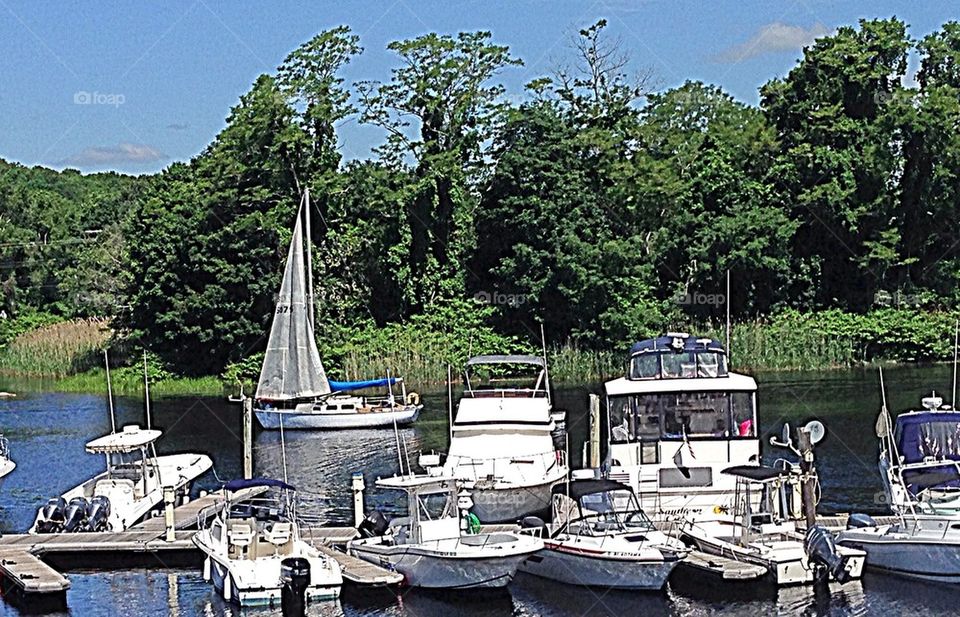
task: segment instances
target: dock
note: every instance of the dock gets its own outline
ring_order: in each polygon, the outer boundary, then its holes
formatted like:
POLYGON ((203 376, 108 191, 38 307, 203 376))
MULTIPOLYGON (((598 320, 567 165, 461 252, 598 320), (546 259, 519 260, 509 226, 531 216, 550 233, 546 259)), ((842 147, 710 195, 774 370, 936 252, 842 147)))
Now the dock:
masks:
POLYGON ((714 577, 718 577, 726 581, 751 581, 759 579, 767 574, 767 569, 758 565, 723 557, 708 554, 698 550, 692 550, 681 563, 681 567, 694 569, 699 572, 708 574, 714 577))

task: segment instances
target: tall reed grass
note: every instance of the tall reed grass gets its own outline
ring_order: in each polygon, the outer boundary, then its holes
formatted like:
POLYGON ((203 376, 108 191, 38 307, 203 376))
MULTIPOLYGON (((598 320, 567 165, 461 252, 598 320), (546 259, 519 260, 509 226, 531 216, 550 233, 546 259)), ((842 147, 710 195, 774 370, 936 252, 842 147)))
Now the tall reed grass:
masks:
POLYGON ((0 372, 25 376, 44 377, 62 377, 87 370, 98 363, 100 351, 111 338, 112 333, 106 320, 96 319, 77 319, 44 326, 18 336, 0 350, 0 372))

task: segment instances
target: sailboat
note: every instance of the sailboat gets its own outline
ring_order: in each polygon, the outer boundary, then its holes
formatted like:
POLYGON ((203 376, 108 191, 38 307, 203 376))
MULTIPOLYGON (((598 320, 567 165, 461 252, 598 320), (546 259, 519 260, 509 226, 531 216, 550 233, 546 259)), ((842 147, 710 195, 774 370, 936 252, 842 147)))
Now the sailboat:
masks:
POLYGON ((416 392, 407 393, 402 378, 390 377, 375 380, 338 382, 327 379, 315 340, 312 278, 310 266, 309 225, 310 199, 306 189, 289 248, 284 274, 274 313, 274 317, 254 401, 254 410, 259 423, 268 429, 317 429, 368 428, 410 424, 416 420, 422 408, 416 392), (387 389, 387 395, 375 397, 355 395, 350 392, 374 387, 387 389), (307 233, 302 230, 305 217, 307 233))

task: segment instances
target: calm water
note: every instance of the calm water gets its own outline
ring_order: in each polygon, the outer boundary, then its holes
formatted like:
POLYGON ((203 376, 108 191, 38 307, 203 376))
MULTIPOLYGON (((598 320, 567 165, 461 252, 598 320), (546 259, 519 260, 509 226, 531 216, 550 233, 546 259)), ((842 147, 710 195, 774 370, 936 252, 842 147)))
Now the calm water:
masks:
MULTIPOLYGON (((804 588, 753 597, 688 581, 660 594, 623 593, 568 587, 521 575, 506 593, 463 596, 408 591, 399 596, 388 591, 346 590, 340 602, 312 605, 309 615, 497 616, 668 615, 857 615, 878 613, 922 615, 955 614, 960 603, 960 591, 874 575, 818 596, 804 588)), ((760 376, 760 423, 767 436, 777 433, 784 420, 796 424, 816 417, 827 425, 828 437, 817 449, 823 494, 820 511, 883 511, 882 492, 876 466, 877 442, 872 429, 880 401, 875 370, 760 376)), ((20 392, 18 399, 0 401, 0 429, 8 437, 17 468, 0 488, 0 532, 21 532, 30 526, 38 505, 102 470, 101 458, 84 453, 83 443, 111 429, 105 396, 22 391, 24 384, 0 381, 0 389, 20 392)), ((351 520, 350 474, 363 470, 370 485, 376 476, 393 474, 398 465, 392 430, 327 433, 286 432, 286 454, 289 481, 301 489, 306 513, 337 525, 351 520)), ((224 604, 195 571, 153 569, 109 572, 71 572, 70 615, 239 615, 239 610, 224 604)), ((201 488, 216 489, 219 480, 241 475, 240 407, 212 398, 165 398, 154 402, 154 424, 166 431, 158 447, 160 453, 190 450, 211 454, 216 470, 199 481, 201 488)), ((891 408, 898 411, 917 404, 932 388, 948 394, 951 368, 945 366, 890 369, 885 373, 891 408)), ((424 397, 426 408, 416 426, 400 432, 412 460, 420 450, 447 448, 447 414, 444 393, 424 397)), ((572 458, 578 462, 586 430, 587 387, 558 391, 556 405, 567 410, 572 458)), ((256 434, 255 454, 257 475, 282 477, 284 453, 276 431, 256 434)), ((121 397, 117 402, 118 424, 143 422, 142 401, 121 397)), ((390 502, 387 496, 368 489, 367 506, 400 512, 406 505, 390 502)), ((785 453, 767 444, 763 454, 769 462, 785 453)), ((18 609, 0 601, 0 616, 21 614, 18 609)), ((243 615, 279 615, 279 611, 255 610, 243 615)))

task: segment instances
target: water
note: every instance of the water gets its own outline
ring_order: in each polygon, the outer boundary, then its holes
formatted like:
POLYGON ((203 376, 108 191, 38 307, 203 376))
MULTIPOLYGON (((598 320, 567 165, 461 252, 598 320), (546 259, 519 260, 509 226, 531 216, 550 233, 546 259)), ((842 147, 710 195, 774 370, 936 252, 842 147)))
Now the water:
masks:
MULTIPOLYGON (((400 596, 387 590, 346 590, 341 601, 311 605, 308 615, 440 617, 450 615, 488 616, 679 615, 861 615, 874 613, 928 615, 955 613, 960 603, 960 590, 874 575, 818 595, 805 587, 756 595, 687 581, 655 595, 569 587, 521 575, 506 592, 490 594, 456 595, 405 590, 400 596)), ((819 510, 884 512, 882 490, 876 465, 877 445, 873 427, 880 401, 876 370, 760 375, 760 421, 766 443, 786 420, 795 426, 815 417, 827 424, 828 436, 817 449, 823 496, 819 510)), ((105 396, 21 391, 25 384, 0 381, 0 389, 20 392, 17 399, 0 400, 0 429, 8 437, 17 467, 0 488, 0 532, 27 530, 42 503, 102 470, 102 459, 84 452, 83 443, 111 429, 105 396)), ((287 479, 302 490, 306 514, 338 525, 352 520, 350 475, 363 470, 368 480, 394 473, 399 464, 392 430, 318 433, 286 432, 287 479)), ((71 615, 240 615, 240 610, 223 603, 196 571, 157 569, 67 573, 73 585, 67 596, 71 615)), ((154 424, 165 431, 158 452, 203 451, 213 457, 216 471, 202 478, 198 486, 215 490, 219 478, 239 477, 242 469, 241 421, 239 407, 214 398, 178 397, 154 401, 154 424)), ((885 372, 890 407, 895 411, 914 406, 933 388, 949 397, 951 367, 896 367, 885 372)), ((416 426, 400 431, 411 460, 422 450, 447 448, 447 417, 445 393, 424 396, 425 410, 416 426)), ((599 387, 563 389, 557 393, 556 406, 568 410, 571 458, 578 463, 586 435, 587 393, 599 387)), ((255 455, 257 475, 283 477, 283 454, 278 431, 256 434, 255 455)), ((134 398, 117 399, 117 425, 143 421, 143 402, 134 398)), ((388 512, 401 512, 406 504, 390 502, 391 495, 367 489, 367 504, 388 512)), ((0 600, 0 617, 21 614, 17 608, 0 600)), ((764 456, 769 462, 785 453, 765 444, 764 456)), ((244 610, 243 615, 279 615, 279 610, 244 610)))

